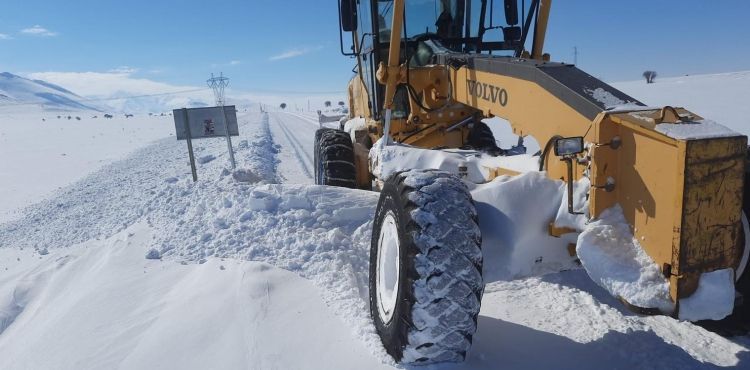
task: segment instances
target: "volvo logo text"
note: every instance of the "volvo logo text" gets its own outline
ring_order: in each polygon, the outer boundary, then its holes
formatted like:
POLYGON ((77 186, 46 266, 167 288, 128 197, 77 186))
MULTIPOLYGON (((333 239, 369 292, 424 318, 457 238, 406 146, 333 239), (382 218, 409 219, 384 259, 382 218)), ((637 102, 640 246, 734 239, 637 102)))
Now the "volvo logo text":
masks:
POLYGON ((471 95, 493 103, 498 103, 503 107, 507 105, 508 98, 508 94, 506 90, 486 83, 482 83, 472 80, 467 80, 468 93, 471 95))

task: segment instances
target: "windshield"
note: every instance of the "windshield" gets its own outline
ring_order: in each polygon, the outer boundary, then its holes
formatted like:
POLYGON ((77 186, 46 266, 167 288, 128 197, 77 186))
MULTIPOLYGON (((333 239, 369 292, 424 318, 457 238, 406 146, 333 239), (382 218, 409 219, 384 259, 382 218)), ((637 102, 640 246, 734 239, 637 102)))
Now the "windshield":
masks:
MULTIPOLYGON (((459 12, 458 0, 414 0, 405 2, 404 9, 407 21, 405 27, 407 37, 411 37, 427 33, 435 34, 442 38, 461 37, 462 16, 459 12)), ((379 38, 380 42, 386 43, 390 41, 390 30, 392 18, 393 6, 393 0, 378 0, 378 14, 379 38)))

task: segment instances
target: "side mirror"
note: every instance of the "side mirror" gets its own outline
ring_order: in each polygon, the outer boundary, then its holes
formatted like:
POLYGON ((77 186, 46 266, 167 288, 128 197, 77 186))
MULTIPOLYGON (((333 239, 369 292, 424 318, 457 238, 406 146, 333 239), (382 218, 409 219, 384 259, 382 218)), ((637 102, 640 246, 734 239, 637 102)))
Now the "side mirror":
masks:
POLYGON ((563 157, 567 157, 575 155, 580 153, 584 151, 584 144, 583 137, 571 137, 567 138, 562 138, 555 141, 554 151, 556 156, 563 157))
POLYGON ((356 0, 340 0, 340 18, 342 29, 347 32, 351 32, 357 29, 357 15, 356 0))
POLYGON ((517 0, 504 0, 504 6, 505 16, 507 25, 513 26, 518 24, 518 4, 517 0))
POLYGON ((504 37, 504 41, 509 42, 520 40, 522 35, 521 27, 515 26, 509 26, 502 29, 504 37))

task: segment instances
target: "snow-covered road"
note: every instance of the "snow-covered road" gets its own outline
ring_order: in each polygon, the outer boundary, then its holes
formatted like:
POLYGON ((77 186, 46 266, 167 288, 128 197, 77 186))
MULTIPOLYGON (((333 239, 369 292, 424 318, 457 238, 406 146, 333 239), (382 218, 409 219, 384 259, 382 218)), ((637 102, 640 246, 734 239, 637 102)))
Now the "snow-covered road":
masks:
MULTIPOLYGON (((27 209, 18 220, 0 224, 0 356, 2 369, 104 368, 259 369, 376 369, 393 367, 381 348, 368 314, 367 272, 371 220, 378 194, 372 192, 311 186, 313 134, 319 125, 306 117, 288 113, 247 113, 239 116, 241 137, 234 139, 239 170, 228 170, 226 146, 222 139, 197 141, 199 182, 191 181, 184 142, 162 139, 98 170, 27 209)), ((488 281, 473 347, 465 363, 427 367, 437 369, 649 368, 674 369, 727 367, 750 368, 747 337, 726 339, 694 325, 667 317, 641 317, 628 311, 579 269, 534 276, 534 271, 514 278, 498 273, 511 263, 485 244, 488 281)))
MULTIPOLYGON (((270 128, 275 142, 281 146, 279 154, 280 163, 279 174, 284 183, 309 184, 314 183, 314 165, 313 161, 314 137, 315 131, 322 127, 316 120, 305 115, 279 112, 269 112, 270 128)), ((324 127, 335 127, 334 123, 326 123, 324 127)))
POLYGON ((279 170, 281 179, 287 183, 310 184, 314 183, 313 140, 315 131, 319 128, 318 124, 304 118, 290 114, 274 112, 269 114, 271 123, 271 132, 275 142, 281 146, 281 150, 279 154, 280 164, 279 170))

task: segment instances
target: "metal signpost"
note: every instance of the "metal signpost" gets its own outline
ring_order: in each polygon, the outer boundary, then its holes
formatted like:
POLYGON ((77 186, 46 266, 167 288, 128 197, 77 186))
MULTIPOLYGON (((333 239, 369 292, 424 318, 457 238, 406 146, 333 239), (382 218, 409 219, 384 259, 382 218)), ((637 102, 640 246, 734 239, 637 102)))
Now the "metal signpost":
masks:
POLYGON ((230 138, 232 136, 239 136, 238 125, 235 106, 219 106, 217 107, 193 108, 185 108, 173 110, 177 140, 186 140, 187 142, 192 173, 194 181, 197 181, 197 174, 193 149, 192 144, 192 139, 214 138, 224 136, 228 140, 230 159, 234 168, 234 158, 230 138))
MULTIPOLYGON (((184 120, 184 125, 190 161, 193 180, 195 183, 197 180, 197 170, 196 170, 194 154, 192 144, 190 128, 188 117, 187 109, 183 107, 182 111, 183 115, 182 116, 184 120)), ((173 116, 177 118, 177 114, 173 111, 173 116)), ((178 138, 179 141, 179 135, 178 138)))

